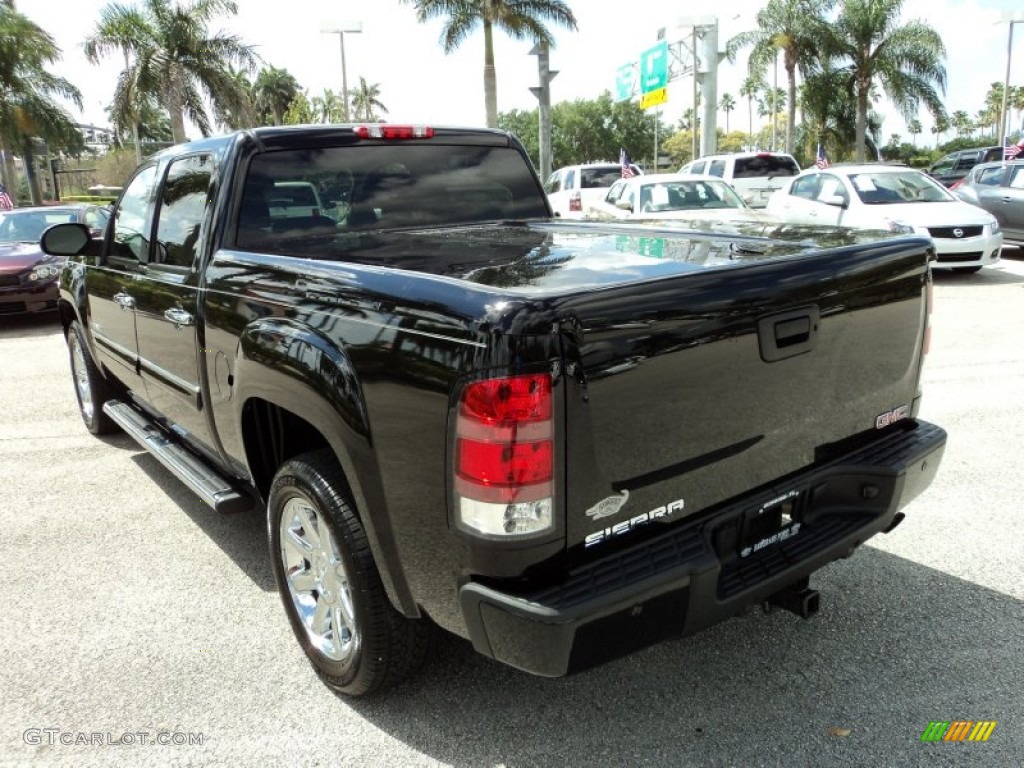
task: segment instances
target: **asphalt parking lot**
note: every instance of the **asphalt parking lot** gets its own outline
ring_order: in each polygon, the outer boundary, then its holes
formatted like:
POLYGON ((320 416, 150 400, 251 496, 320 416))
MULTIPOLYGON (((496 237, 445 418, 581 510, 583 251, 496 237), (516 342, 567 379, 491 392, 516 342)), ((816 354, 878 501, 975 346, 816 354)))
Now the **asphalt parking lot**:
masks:
POLYGON ((942 468, 933 486, 907 509, 907 522, 811 580, 822 593, 822 612, 808 622, 786 613, 752 612, 696 636, 667 642, 578 676, 553 681, 531 677, 477 656, 465 642, 447 637, 422 675, 380 699, 357 703, 335 696, 318 681, 291 635, 275 590, 259 516, 216 517, 126 435, 99 440, 86 433, 77 414, 62 335, 53 319, 0 320, 0 766, 38 765, 681 766, 810 766, 1021 765, 1024 737, 1024 253, 1007 248, 1001 265, 971 276, 939 274, 922 417, 946 427, 950 435, 942 468), (998 721, 986 743, 921 743, 923 730, 934 720, 998 721))

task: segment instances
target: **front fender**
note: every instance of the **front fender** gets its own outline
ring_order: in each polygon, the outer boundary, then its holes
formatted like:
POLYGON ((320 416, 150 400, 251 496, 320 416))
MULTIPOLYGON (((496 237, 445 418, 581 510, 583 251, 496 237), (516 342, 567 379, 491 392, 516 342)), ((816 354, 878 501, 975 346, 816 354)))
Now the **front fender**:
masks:
POLYGON ((388 595, 397 609, 407 616, 418 616, 418 611, 402 569, 376 457, 373 448, 367 410, 356 371, 345 351, 317 331, 290 319, 277 317, 257 320, 245 328, 239 338, 239 352, 235 367, 233 393, 236 423, 241 424, 244 405, 253 398, 259 398, 298 416, 318 430, 331 447, 343 470, 388 595))

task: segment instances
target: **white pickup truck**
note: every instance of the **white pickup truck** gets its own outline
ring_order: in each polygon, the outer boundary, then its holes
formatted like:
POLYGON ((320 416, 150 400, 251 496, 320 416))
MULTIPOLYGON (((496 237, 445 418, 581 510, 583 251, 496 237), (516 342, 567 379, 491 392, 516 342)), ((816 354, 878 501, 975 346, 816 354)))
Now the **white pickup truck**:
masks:
MULTIPOLYGON (((623 177, 621 164, 612 162, 601 162, 563 167, 553 172, 543 186, 555 216, 582 219, 589 204, 597 202, 604 197, 610 187, 617 181, 623 177)), ((630 165, 634 175, 641 175, 642 171, 636 165, 630 165)))

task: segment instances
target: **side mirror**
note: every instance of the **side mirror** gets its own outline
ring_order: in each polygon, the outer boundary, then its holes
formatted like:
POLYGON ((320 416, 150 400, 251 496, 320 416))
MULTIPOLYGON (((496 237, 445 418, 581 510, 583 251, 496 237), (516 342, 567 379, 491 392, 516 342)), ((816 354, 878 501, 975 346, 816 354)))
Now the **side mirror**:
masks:
POLYGON ((828 195, 819 201, 827 205, 846 209, 848 205, 846 198, 841 195, 828 195))
POLYGON ((630 200, 622 199, 618 199, 615 204, 616 208, 631 212, 633 209, 632 204, 630 200))
POLYGON ((48 228, 43 234, 40 241, 40 245, 43 252, 50 255, 70 257, 81 254, 91 241, 90 229, 81 223, 62 223, 48 228))

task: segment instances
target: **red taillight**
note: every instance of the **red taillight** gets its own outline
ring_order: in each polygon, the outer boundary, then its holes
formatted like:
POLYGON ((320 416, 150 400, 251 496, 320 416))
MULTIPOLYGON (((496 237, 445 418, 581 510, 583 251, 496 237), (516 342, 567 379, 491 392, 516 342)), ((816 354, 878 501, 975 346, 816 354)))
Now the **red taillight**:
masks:
POLYGON ((385 124, 381 125, 362 125, 354 127, 355 134, 363 139, 375 138, 379 139, 392 140, 423 138, 433 138, 435 130, 431 127, 423 126, 402 125, 385 124))
POLYGON ((580 192, 577 191, 572 193, 569 200, 569 211, 582 211, 582 204, 580 192))
POLYGON ((545 514, 549 517, 554 475, 554 443, 551 375, 545 373, 490 379, 471 383, 463 390, 456 417, 454 462, 455 488, 461 509, 478 518, 494 515, 495 521, 467 522, 470 526, 487 533, 516 533, 533 532, 522 528, 500 530, 512 507, 542 502, 545 514))
POLYGON ((511 422, 531 422, 549 420, 551 416, 551 379, 549 375, 544 374, 485 380, 468 385, 462 394, 461 413, 470 419, 488 425, 511 422))
POLYGON ((459 438, 457 450, 459 475, 467 481, 485 486, 513 488, 550 481, 552 477, 552 445, 550 440, 530 442, 491 443, 459 438))
POLYGON ((949 188, 951 191, 956 189, 964 184, 965 178, 962 178, 953 183, 949 188))

